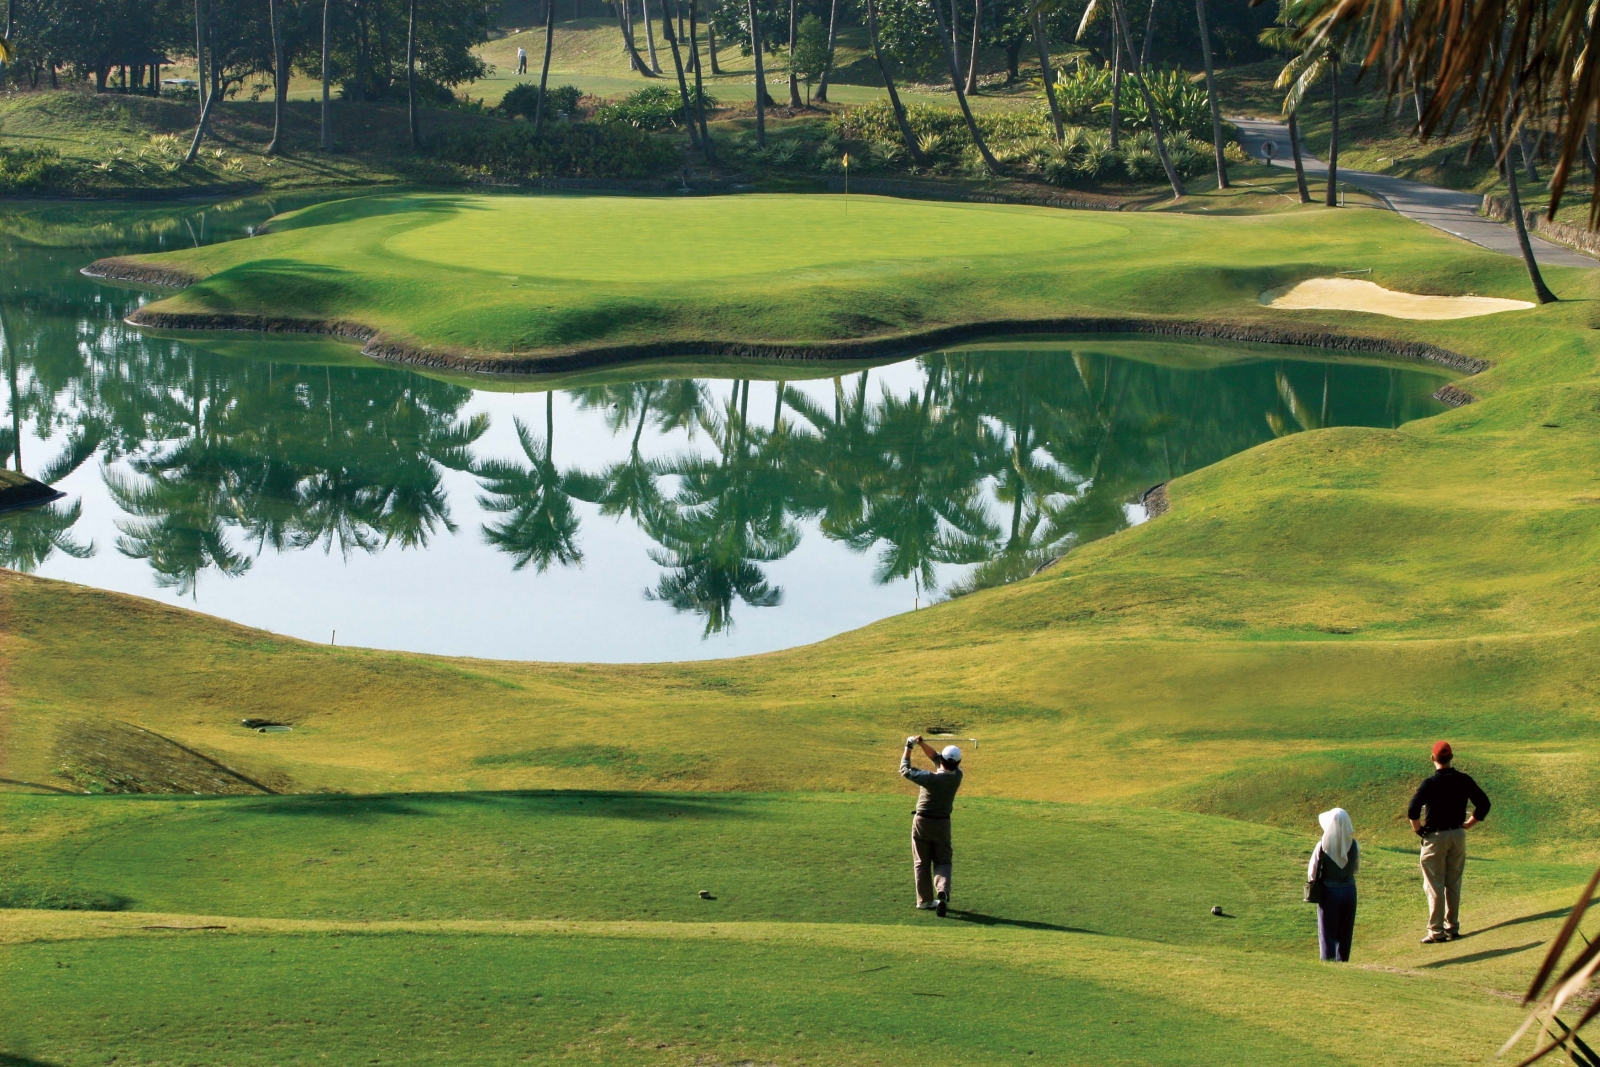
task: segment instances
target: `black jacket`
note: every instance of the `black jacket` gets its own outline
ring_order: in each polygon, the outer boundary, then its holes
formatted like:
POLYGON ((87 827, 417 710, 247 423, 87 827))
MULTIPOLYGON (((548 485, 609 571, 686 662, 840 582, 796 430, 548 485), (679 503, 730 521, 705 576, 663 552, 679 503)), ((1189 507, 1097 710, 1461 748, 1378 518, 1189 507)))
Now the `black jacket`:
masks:
POLYGON ((1475 817, 1480 821, 1486 818, 1491 806, 1489 798, 1470 776, 1447 766, 1437 771, 1422 782, 1409 803, 1407 813, 1408 819, 1420 819, 1425 807, 1428 814, 1422 832, 1427 833, 1458 829, 1465 823, 1467 802, 1472 802, 1475 817))

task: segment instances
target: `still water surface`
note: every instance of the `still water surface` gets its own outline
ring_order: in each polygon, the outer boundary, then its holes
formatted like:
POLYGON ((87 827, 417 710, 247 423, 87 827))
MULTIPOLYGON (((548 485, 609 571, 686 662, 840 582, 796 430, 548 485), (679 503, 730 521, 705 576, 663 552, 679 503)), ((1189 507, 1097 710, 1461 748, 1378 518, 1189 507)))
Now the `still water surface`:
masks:
POLYGON ((278 197, 204 206, 21 205, 0 211, 0 298, 7 383, 0 455, 69 494, 54 507, 0 516, 0 565, 158 599, 310 640, 443 653, 532 659, 629 661, 727 656, 805 644, 968 589, 1024 576, 1043 561, 1144 519, 1139 491, 1275 437, 1329 425, 1391 426, 1441 410, 1430 394, 1446 379, 1425 369, 1379 366, 1283 348, 1094 338, 973 346, 880 366, 646 365, 567 379, 480 382, 442 379, 369 363, 345 345, 252 335, 150 336, 121 321, 148 295, 82 278, 77 269, 96 257, 241 237, 276 212, 307 202, 278 197))

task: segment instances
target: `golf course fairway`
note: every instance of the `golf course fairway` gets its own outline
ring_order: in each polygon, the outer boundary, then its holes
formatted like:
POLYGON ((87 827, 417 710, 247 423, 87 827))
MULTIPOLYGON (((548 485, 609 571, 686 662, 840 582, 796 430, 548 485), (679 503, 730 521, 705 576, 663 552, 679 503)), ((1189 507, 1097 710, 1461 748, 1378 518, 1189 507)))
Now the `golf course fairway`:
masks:
POLYGON ((1444 322, 1262 306, 1263 290, 1351 270, 1394 292, 1526 298, 1520 264, 1379 211, 1309 208, 1235 218, 852 200, 847 229, 841 198, 620 199, 376 196, 298 212, 251 240, 117 262, 197 283, 145 309, 152 323, 357 323, 407 351, 454 354, 463 366, 700 338, 822 345, 979 322, 1089 317, 1361 341, 1366 360, 1386 352, 1455 360, 1459 408, 1391 430, 1348 427, 1291 433, 1167 484, 1168 513, 1075 550, 1029 579, 906 613, 811 646, 743 659, 628 665, 516 663, 310 644, 129 596, 0 571, 0 1064, 150 1063, 1364 1065, 1487 1063, 1522 1018, 1517 999, 1600 854, 1600 347, 1592 272, 1549 270, 1558 304, 1444 322), (1493 814, 1471 833, 1460 942, 1419 946, 1426 912, 1405 805, 1440 737, 1493 797, 1493 814), (912 795, 894 772, 905 735, 934 731, 971 738, 957 811, 951 916, 913 911, 907 835, 912 795), (1347 966, 1316 961, 1315 910, 1299 902, 1319 810, 1347 807, 1363 850, 1354 955, 1347 966), (294 727, 263 735, 240 724, 255 717, 294 727))
MULTIPOLYGON (((708 197, 532 196, 381 194, 313 206, 279 216, 254 239, 98 262, 89 271, 112 277, 189 285, 178 294, 141 309, 132 321, 148 326, 326 331, 369 340, 368 351, 383 358, 471 370, 551 370, 653 356, 722 353, 820 358, 910 353, 929 343, 1020 329, 1126 328, 1142 322, 1204 334, 1225 326, 1234 338, 1313 340, 1316 316, 1259 306, 1262 291, 1348 271, 1402 293, 1510 295, 1525 285, 1514 262, 1374 210, 1331 214, 1291 212, 1242 217, 1072 211, 1038 207, 790 194, 708 197)), ((1323 332, 1375 339, 1370 324, 1323 332)), ((1393 336, 1422 337, 1403 327, 1393 336)))

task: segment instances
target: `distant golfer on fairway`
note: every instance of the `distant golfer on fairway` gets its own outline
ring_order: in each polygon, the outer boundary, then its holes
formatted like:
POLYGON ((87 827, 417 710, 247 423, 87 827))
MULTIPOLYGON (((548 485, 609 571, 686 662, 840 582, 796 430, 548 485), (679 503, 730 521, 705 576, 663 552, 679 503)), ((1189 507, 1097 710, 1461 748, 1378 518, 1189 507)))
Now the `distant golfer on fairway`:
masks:
POLYGON ((934 909, 941 918, 946 914, 950 896, 952 861, 951 817, 954 799, 962 783, 961 749, 953 744, 937 752, 919 736, 907 737, 899 772, 902 777, 920 787, 912 828, 915 883, 918 909, 934 909), (919 744, 936 769, 928 771, 911 767, 912 750, 919 744))
POLYGON ((1431 750, 1435 773, 1423 781, 1409 803, 1407 814, 1414 832, 1421 838, 1420 861, 1429 907, 1429 925, 1423 944, 1442 943, 1460 937, 1459 905, 1466 858, 1466 830, 1485 819, 1490 809, 1490 799, 1471 777, 1452 768, 1453 750, 1447 741, 1438 741, 1431 750), (1466 809, 1470 800, 1474 810, 1469 816, 1466 809))
POLYGON ((519 47, 517 50, 517 74, 527 74, 527 54, 525 48, 519 47))

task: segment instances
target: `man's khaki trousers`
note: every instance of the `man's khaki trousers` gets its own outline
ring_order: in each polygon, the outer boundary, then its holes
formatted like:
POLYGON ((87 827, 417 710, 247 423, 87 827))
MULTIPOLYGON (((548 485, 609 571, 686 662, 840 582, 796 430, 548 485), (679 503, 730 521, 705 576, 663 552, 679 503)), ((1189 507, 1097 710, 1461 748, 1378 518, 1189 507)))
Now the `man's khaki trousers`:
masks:
POLYGON ((953 854, 951 840, 951 819, 934 819, 917 816, 913 820, 912 837, 916 891, 919 906, 932 906, 938 893, 945 893, 947 900, 950 889, 953 854))
POLYGON ((1463 828, 1426 834, 1422 839, 1420 861, 1429 907, 1429 935, 1434 936, 1459 932, 1459 904, 1466 859, 1466 832, 1463 828))

